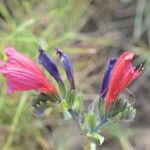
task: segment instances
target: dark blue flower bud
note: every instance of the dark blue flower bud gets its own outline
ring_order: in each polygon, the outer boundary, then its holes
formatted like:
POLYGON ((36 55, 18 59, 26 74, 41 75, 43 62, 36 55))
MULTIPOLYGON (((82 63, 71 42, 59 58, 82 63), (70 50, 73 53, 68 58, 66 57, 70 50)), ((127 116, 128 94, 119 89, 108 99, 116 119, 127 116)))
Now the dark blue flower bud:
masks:
POLYGON ((62 80, 59 73, 57 68, 53 61, 46 53, 42 48, 39 48, 39 52, 40 52, 38 59, 39 63, 43 65, 43 66, 52 76, 60 85, 62 82, 62 80))
POLYGON ((55 49, 57 53, 59 56, 60 61, 62 66, 66 73, 68 79, 70 83, 72 89, 75 89, 75 85, 73 73, 73 68, 71 63, 67 55, 60 50, 62 49, 57 48, 55 49))
POLYGON ((105 69, 105 70, 102 81, 100 89, 100 92, 99 93, 101 98, 104 98, 107 92, 109 83, 111 76, 112 71, 117 60, 117 59, 113 57, 113 58, 110 59, 105 69))

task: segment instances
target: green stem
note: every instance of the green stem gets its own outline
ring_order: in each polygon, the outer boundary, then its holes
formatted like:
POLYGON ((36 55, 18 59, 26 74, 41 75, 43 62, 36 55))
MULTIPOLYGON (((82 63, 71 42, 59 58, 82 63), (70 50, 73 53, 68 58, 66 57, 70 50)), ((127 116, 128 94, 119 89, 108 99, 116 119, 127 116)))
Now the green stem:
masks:
POLYGON ((71 115, 73 119, 77 124, 78 122, 78 113, 77 113, 71 108, 69 109, 68 110, 68 111, 71 115))
POLYGON ((91 150, 91 143, 89 139, 88 137, 87 139, 87 137, 83 135, 83 149, 86 150, 91 150))
POLYGON ((18 106, 14 117, 13 120, 12 125, 11 125, 9 134, 5 144, 3 147, 3 150, 8 150, 8 149, 11 144, 13 140, 16 128, 19 121, 19 119, 20 117, 24 106, 27 98, 27 93, 23 92, 25 93, 23 93, 18 106))
POLYGON ((91 150, 96 150, 97 148, 96 149, 96 144, 93 142, 90 143, 91 150))

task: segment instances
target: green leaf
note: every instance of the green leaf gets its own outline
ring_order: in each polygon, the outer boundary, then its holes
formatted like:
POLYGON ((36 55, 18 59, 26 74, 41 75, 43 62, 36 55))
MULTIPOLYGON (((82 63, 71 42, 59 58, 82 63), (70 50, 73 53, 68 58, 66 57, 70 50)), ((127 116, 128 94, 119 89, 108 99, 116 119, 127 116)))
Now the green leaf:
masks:
POLYGON ((94 132, 95 133, 87 133, 87 137, 89 137, 93 139, 98 141, 100 144, 101 145, 102 145, 105 139, 104 137, 99 134, 94 132))

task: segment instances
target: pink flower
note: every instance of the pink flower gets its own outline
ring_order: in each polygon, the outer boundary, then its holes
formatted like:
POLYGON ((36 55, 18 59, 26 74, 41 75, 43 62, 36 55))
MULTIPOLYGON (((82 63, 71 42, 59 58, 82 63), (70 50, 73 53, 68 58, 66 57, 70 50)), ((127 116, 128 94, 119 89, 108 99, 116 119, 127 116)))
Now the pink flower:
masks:
POLYGON ((0 60, 0 73, 2 73, 7 79, 7 93, 11 93, 15 91, 19 91, 34 90, 39 90, 45 93, 51 93, 49 92, 58 93, 56 89, 48 80, 44 75, 38 66, 31 60, 22 54, 16 51, 14 48, 9 47, 5 49, 5 54, 6 54, 8 58, 7 62, 4 62, 0 60))
POLYGON ((133 67, 132 62, 134 55, 134 53, 126 51, 121 55, 116 63, 112 72, 112 74, 110 80, 106 97, 105 106, 106 110, 109 107, 110 103, 116 101, 119 94, 135 79, 140 75, 143 69, 143 64, 141 64, 135 67, 133 67))

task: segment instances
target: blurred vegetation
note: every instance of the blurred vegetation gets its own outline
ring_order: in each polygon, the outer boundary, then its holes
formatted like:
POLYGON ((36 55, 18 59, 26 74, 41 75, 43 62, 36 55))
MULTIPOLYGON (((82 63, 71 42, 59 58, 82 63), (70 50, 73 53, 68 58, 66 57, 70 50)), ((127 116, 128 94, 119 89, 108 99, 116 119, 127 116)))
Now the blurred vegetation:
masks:
MULTIPOLYGON (((0 5, 0 59, 6 59, 2 52, 6 47, 11 46, 27 55, 35 60, 38 56, 37 49, 40 45, 53 57, 55 57, 53 50, 56 47, 60 47, 70 55, 74 64, 76 80, 78 88, 83 90, 84 96, 86 102, 93 100, 98 90, 99 82, 105 62, 109 56, 119 54, 121 50, 128 50, 133 51, 138 54, 143 55, 144 60, 147 60, 146 70, 140 79, 142 79, 135 84, 138 86, 131 86, 134 91, 138 91, 141 86, 148 81, 149 71, 149 64, 150 32, 150 0, 118 0, 114 1, 110 0, 102 1, 104 0, 45 0, 41 1, 35 0, 15 0, 11 1, 7 0, 1 0, 0 5)), ((81 144, 75 142, 79 136, 73 133, 74 127, 68 127, 70 123, 66 124, 62 121, 56 119, 58 114, 54 112, 54 117, 50 116, 51 110, 48 110, 43 118, 37 118, 32 115, 30 111, 30 101, 34 94, 34 92, 19 92, 9 95, 5 95, 4 80, 1 75, 0 78, 0 130, 0 149, 7 150, 23 150, 27 149, 38 150, 44 149, 45 150, 54 149, 58 150, 77 149, 82 149, 81 144), (73 142, 64 135, 65 131, 71 132, 71 134, 77 138, 73 138, 73 142), (64 125, 64 128, 60 127, 60 123, 64 125), (59 128, 58 132, 55 128, 59 128)), ((109 144, 108 148, 112 149, 111 144, 113 145, 113 139, 118 140, 122 149, 131 149, 133 148, 128 138, 134 133, 129 130, 122 135, 122 130, 126 130, 122 126, 112 125, 112 127, 108 127, 108 141, 105 142, 109 144)), ((144 99, 140 93, 138 99, 144 99)), ((138 109, 140 104, 136 104, 138 109)), ((121 149, 117 144, 117 148, 121 149)))

